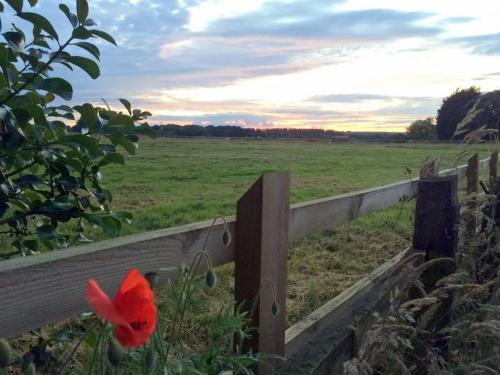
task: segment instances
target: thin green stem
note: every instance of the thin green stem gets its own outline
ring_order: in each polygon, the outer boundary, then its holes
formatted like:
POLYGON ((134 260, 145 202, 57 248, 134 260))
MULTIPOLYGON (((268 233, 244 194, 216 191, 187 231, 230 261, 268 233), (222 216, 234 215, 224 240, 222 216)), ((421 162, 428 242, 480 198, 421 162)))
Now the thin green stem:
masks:
POLYGON ((96 360, 98 353, 101 341, 103 337, 106 324, 104 321, 102 321, 98 331, 99 332, 97 341, 91 358, 90 367, 87 374, 91 375, 94 368, 94 364, 96 360))
POLYGON ((55 374, 57 375, 61 374, 64 369, 69 362, 73 357, 75 353, 80 346, 83 341, 88 334, 89 333, 86 333, 82 335, 82 336, 79 340, 66 359, 62 365, 56 370, 55 374))

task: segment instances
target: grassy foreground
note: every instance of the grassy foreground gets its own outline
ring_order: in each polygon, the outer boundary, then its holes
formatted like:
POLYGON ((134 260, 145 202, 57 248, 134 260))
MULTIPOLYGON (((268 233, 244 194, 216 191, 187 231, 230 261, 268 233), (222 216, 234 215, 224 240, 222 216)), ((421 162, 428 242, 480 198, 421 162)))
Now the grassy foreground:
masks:
MULTIPOLYGON (((114 194, 113 209, 130 211, 134 217, 132 224, 124 224, 122 234, 130 234, 209 219, 217 215, 234 215, 237 200, 263 172, 277 170, 290 170, 292 175, 291 198, 292 203, 314 199, 386 184, 408 178, 407 167, 415 177, 425 158, 436 157, 441 160, 441 170, 466 163, 467 154, 457 157, 464 149, 461 145, 437 144, 388 144, 354 143, 332 144, 325 141, 186 139, 142 139, 137 155, 127 158, 125 167, 109 166, 103 169, 103 185, 114 194)), ((412 233, 413 201, 402 206, 372 213, 340 227, 290 243, 289 256, 287 307, 287 324, 291 325, 334 297, 408 246, 412 233)), ((215 288, 203 291, 185 327, 184 336, 194 350, 203 346, 207 324, 220 309, 222 301, 231 302, 234 287, 232 264, 217 268, 219 282, 215 288)), ((490 150, 488 145, 478 145, 466 150, 480 152, 484 158, 490 150)))

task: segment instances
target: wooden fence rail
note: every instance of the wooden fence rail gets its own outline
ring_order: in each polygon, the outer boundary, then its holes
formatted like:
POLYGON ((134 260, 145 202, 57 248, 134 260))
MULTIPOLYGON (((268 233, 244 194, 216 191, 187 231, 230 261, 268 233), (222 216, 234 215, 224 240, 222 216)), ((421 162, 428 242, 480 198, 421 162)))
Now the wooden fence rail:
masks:
MULTIPOLYGON (((423 177, 418 183, 418 194, 417 198, 413 246, 402 252, 305 318, 286 330, 285 361, 276 374, 341 374, 344 362, 356 357, 358 348, 363 342, 373 319, 372 313, 376 311, 382 313, 388 310, 390 294, 396 286, 400 287, 406 278, 407 269, 403 264, 416 266, 423 261, 443 257, 454 258, 457 245, 458 219, 457 177, 469 176, 468 189, 473 193, 478 183, 478 173, 477 164, 470 162, 468 168, 456 176, 444 172, 441 176, 423 177)), ((452 263, 432 270, 424 275, 423 282, 431 289, 437 279, 453 272, 454 265, 452 263)), ((439 308, 443 311, 442 316, 449 317, 451 295, 448 300, 444 300, 439 308)), ((446 337, 437 343, 437 348, 445 357, 447 345, 446 337)), ((441 320, 433 323, 437 327, 445 326, 447 321, 441 320)), ((496 168, 490 168, 490 179, 496 172, 496 168)))
MULTIPOLYGON (((233 241, 227 248, 220 240, 223 229, 223 224, 216 225, 210 232, 211 220, 172 228, 159 230, 136 235, 101 241, 93 244, 55 251, 37 256, 0 261, 0 337, 12 337, 33 329, 69 318, 88 309, 82 295, 85 283, 90 278, 98 279, 106 292, 113 293, 126 270, 133 266, 144 272, 157 271, 161 280, 178 277, 177 268, 184 264, 189 265, 195 256, 202 248, 204 241, 210 233, 205 251, 209 254, 215 266, 235 261, 235 246, 233 241)), ((417 178, 381 187, 292 205, 289 213, 288 238, 292 240, 339 225, 367 213, 397 204, 403 196, 413 197, 416 193, 417 178)), ((445 175, 457 174, 459 178, 465 175, 465 165, 439 173, 445 175)), ((235 239, 235 218, 227 218, 230 233, 235 239)), ((480 169, 489 166, 489 158, 480 162, 480 169)))

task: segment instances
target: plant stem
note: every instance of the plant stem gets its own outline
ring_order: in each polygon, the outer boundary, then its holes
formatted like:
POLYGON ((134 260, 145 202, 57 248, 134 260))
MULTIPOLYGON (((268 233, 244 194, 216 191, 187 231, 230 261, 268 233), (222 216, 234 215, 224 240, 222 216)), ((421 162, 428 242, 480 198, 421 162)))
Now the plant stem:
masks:
POLYGON ((8 178, 13 176, 27 169, 36 164, 36 161, 33 161, 16 170, 4 175, 5 178, 8 178))
POLYGON ((92 375, 92 372, 96 358, 98 354, 100 344, 104 334, 105 322, 103 321, 100 326, 99 329, 99 333, 98 337, 92 356, 90 364, 89 373, 87 374, 92 375))
POLYGON ((72 358, 76 351, 80 346, 84 339, 87 335, 87 333, 86 333, 82 335, 82 336, 74 347, 69 355, 66 359, 64 363, 56 370, 55 374, 57 374, 57 375, 61 374, 63 370, 72 358))

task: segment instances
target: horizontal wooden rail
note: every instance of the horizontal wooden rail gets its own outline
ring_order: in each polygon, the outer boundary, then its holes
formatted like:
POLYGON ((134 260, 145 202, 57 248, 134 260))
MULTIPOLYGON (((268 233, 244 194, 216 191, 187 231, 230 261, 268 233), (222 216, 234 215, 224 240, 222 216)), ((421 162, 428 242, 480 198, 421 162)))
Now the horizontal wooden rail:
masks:
POLYGON ((340 368, 336 368, 333 372, 324 372, 316 370, 326 361, 333 356, 337 366, 352 358, 352 353, 355 349, 355 341, 360 341, 366 332, 362 331, 359 326, 368 326, 366 320, 371 320, 371 312, 383 310, 383 305, 387 306, 387 299, 391 291, 403 281, 406 268, 401 265, 406 262, 408 257, 412 256, 410 263, 415 264, 424 258, 417 256, 415 250, 409 248, 400 253, 387 262, 302 320, 287 329, 285 337, 285 351, 286 361, 283 366, 279 369, 278 374, 298 373, 341 373, 340 368), (354 332, 354 322, 359 323, 358 332, 354 332))
MULTIPOLYGON (((83 295, 84 285, 89 278, 98 279, 104 290, 110 293, 115 289, 126 271, 131 267, 136 267, 142 272, 157 271, 163 281, 178 277, 176 269, 183 264, 188 265, 202 248, 206 237, 210 233, 205 251, 210 255, 213 265, 220 265, 234 261, 234 245, 224 246, 221 240, 223 225, 217 225, 210 232, 211 220, 182 226, 97 242, 93 244, 49 252, 36 256, 0 261, 0 322, 0 337, 11 337, 39 327, 66 319, 87 310, 83 295), (166 268, 171 271, 159 271, 166 268)), ((386 208, 398 203, 402 195, 415 196, 417 183, 414 179, 380 187, 293 205, 290 210, 289 239, 295 239, 336 226, 375 210, 386 208)), ((465 173, 465 165, 441 172, 444 174, 457 174, 462 178, 465 173)), ((235 237, 235 218, 227 218, 229 230, 235 237)), ((480 168, 488 167, 488 159, 481 161, 480 168)))

